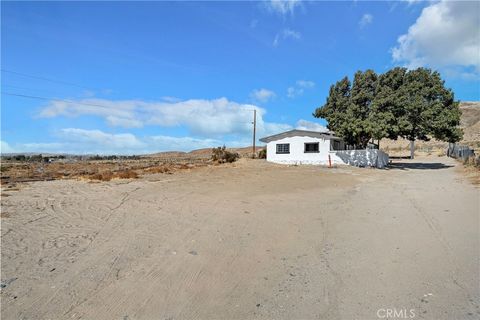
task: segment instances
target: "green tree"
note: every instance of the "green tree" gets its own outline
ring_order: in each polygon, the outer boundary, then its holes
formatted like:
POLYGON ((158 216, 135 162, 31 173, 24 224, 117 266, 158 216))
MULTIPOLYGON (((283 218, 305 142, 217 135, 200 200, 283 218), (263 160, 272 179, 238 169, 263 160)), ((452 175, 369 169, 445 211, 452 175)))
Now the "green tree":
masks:
POLYGON ((355 145, 365 148, 372 137, 375 131, 376 124, 372 122, 372 108, 376 93, 378 76, 373 70, 368 70, 364 72, 356 71, 350 97, 351 103, 348 109, 349 128, 354 136, 356 141, 355 145))
POLYGON ((446 89, 439 73, 425 68, 419 68, 414 70, 410 70, 405 73, 403 85, 397 91, 396 99, 398 99, 398 104, 395 110, 395 115, 398 128, 398 135, 410 141, 410 157, 414 159, 414 144, 416 140, 428 141, 432 137, 442 141, 455 142, 460 140, 462 136, 462 131, 458 128, 461 112, 458 107, 459 103, 454 100, 454 95, 451 89, 446 89))
POLYGON ((327 128, 333 131, 344 139, 347 144, 362 148, 366 147, 374 132, 372 121, 371 113, 376 91, 378 75, 372 70, 368 70, 364 72, 359 71, 355 73, 353 84, 351 87, 348 77, 343 78, 342 80, 331 86, 325 105, 316 109, 314 113, 314 117, 327 119, 327 128))
POLYGON ((355 139, 348 127, 348 115, 347 111, 350 105, 351 84, 349 78, 345 77, 330 87, 329 93, 325 105, 316 109, 313 115, 318 118, 323 118, 327 120, 327 125, 328 129, 334 131, 345 140, 346 143, 351 145, 355 144, 355 139))
POLYGON ((411 141, 411 159, 414 155, 414 141, 419 140, 428 140, 432 137, 442 141, 455 142, 462 138, 462 131, 458 128, 461 113, 458 107, 459 103, 454 100, 454 94, 451 89, 447 89, 439 73, 429 69, 421 68, 413 70, 398 67, 378 76, 373 70, 361 71, 356 72, 352 86, 347 76, 331 86, 325 105, 316 109, 313 115, 318 118, 323 118, 327 120, 328 128, 344 139, 347 144, 363 148, 367 146, 369 140, 373 138, 379 140, 386 137, 392 139, 402 137, 411 141))
POLYGON ((396 140, 398 138, 399 130, 397 119, 398 110, 401 110, 402 106, 400 96, 400 90, 403 85, 405 75, 408 69, 397 67, 379 76, 378 78, 374 101, 372 105, 372 109, 369 115, 369 122, 371 126, 372 138, 379 140, 383 138, 388 138, 396 140))

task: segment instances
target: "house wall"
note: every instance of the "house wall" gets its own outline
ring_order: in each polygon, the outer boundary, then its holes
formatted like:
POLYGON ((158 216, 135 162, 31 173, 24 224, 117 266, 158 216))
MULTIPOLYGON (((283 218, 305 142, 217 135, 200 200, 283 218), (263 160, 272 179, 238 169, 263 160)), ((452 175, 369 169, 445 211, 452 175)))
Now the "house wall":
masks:
MULTIPOLYGON (((330 150, 331 139, 317 138, 305 136, 296 136, 294 137, 289 137, 267 143, 267 161, 283 164, 296 164, 329 165, 329 155, 331 160, 331 164, 345 164, 362 167, 374 167, 383 168, 387 166, 389 161, 389 155, 377 149, 355 150, 342 150, 336 151, 330 150), (319 142, 319 153, 304 153, 304 144, 310 142, 319 142), (276 154, 276 144, 290 143, 290 154, 276 154)), ((340 145, 343 147, 343 143, 340 145)))
POLYGON ((309 136, 296 136, 294 137, 289 137, 267 143, 267 161, 284 164, 306 164, 329 165, 328 158, 330 154, 332 164, 345 164, 339 157, 337 157, 334 151, 330 151, 330 139, 307 137, 309 136), (304 153, 304 144, 309 142, 319 142, 319 153, 304 153), (289 143, 290 145, 290 154, 276 154, 276 144, 289 143))

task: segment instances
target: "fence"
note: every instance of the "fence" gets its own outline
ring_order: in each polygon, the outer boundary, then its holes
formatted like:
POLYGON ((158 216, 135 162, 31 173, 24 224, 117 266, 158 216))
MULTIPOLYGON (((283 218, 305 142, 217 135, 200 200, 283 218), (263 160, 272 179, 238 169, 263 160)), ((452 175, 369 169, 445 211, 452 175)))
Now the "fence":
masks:
POLYGON ((458 145, 454 143, 449 143, 449 145, 447 151, 447 156, 454 158, 460 158, 463 160, 465 160, 473 156, 475 156, 474 150, 470 149, 471 148, 465 145, 458 145))
POLYGON ((384 168, 388 165, 389 159, 389 155, 377 149, 367 149, 365 150, 351 150, 337 151, 335 152, 336 156, 342 160, 346 164, 359 167, 371 167, 384 168))

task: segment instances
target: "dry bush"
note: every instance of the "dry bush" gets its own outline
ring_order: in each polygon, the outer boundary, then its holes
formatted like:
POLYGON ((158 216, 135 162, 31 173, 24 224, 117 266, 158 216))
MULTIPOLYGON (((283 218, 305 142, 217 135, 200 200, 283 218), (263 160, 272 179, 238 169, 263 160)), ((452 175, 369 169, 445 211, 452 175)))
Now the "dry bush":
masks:
POLYGON ((192 167, 186 164, 180 163, 182 164, 175 164, 175 168, 178 169, 189 169, 192 167))
POLYGON ((132 170, 124 170, 126 171, 121 171, 113 173, 110 171, 100 172, 102 173, 97 173, 87 176, 88 179, 92 180, 105 181, 109 181, 116 178, 119 179, 135 179, 139 177, 137 173, 138 172, 136 172, 132 170))
POLYGON ((267 150, 265 149, 263 149, 259 151, 258 154, 258 158, 261 159, 266 159, 267 155, 267 150))
POLYGON ((211 159, 219 163, 231 163, 235 161, 239 158, 239 154, 235 152, 231 152, 227 150, 225 146, 222 147, 214 148, 213 147, 212 152, 211 159))
POLYGON ((139 177, 139 176, 136 171, 130 170, 125 170, 127 171, 122 171, 115 174, 114 177, 114 178, 125 179, 135 179, 139 177))
POLYGON ((105 172, 101 173, 97 173, 87 176, 88 179, 92 180, 105 181, 109 181, 113 178, 113 174, 110 172, 105 172))
POLYGON ((145 170, 149 173, 171 173, 171 169, 169 167, 165 166, 159 166, 157 167, 152 167, 145 170))
POLYGON ((463 163, 465 166, 474 167, 478 169, 480 169, 480 156, 474 156, 474 155, 467 158, 463 161, 463 163))

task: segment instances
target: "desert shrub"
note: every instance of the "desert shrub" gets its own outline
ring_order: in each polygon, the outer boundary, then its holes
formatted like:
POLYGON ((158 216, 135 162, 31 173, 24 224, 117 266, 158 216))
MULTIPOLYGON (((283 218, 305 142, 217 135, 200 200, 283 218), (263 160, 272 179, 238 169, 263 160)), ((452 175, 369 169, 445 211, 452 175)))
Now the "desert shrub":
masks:
POLYGON ((155 166, 157 167, 152 167, 147 169, 146 171, 152 173, 170 173, 171 171, 169 167, 165 166, 155 166))
POLYGON ((26 156, 24 155, 16 155, 15 157, 14 155, 14 160, 19 161, 26 161, 26 156))
POLYGON ((113 173, 110 171, 106 171, 99 173, 92 174, 87 177, 91 180, 105 181, 109 181, 115 178, 120 179, 135 179, 139 177, 137 173, 138 172, 136 172, 132 170, 124 170, 126 171, 121 171, 113 173))
POLYGON ((42 154, 37 154, 39 155, 31 155, 28 159, 28 161, 33 162, 43 162, 43 158, 42 154))
POLYGON ((134 179, 138 178, 138 175, 136 171, 130 170, 125 170, 127 171, 122 171, 115 174, 114 177, 122 179, 134 179))
POLYGON ((89 179, 92 180, 106 181, 110 181, 113 178, 113 174, 110 172, 104 172, 100 173, 96 173, 88 176, 89 179))
POLYGON ((477 156, 473 155, 463 160, 464 165, 467 166, 475 167, 480 169, 480 156, 477 156))
POLYGON ((267 150, 265 149, 261 149, 263 150, 260 150, 258 154, 258 158, 262 159, 266 159, 267 155, 267 150))
POLYGON ((235 161, 239 158, 239 154, 238 153, 227 151, 225 145, 222 147, 213 148, 212 151, 211 159, 219 163, 231 163, 235 161))

